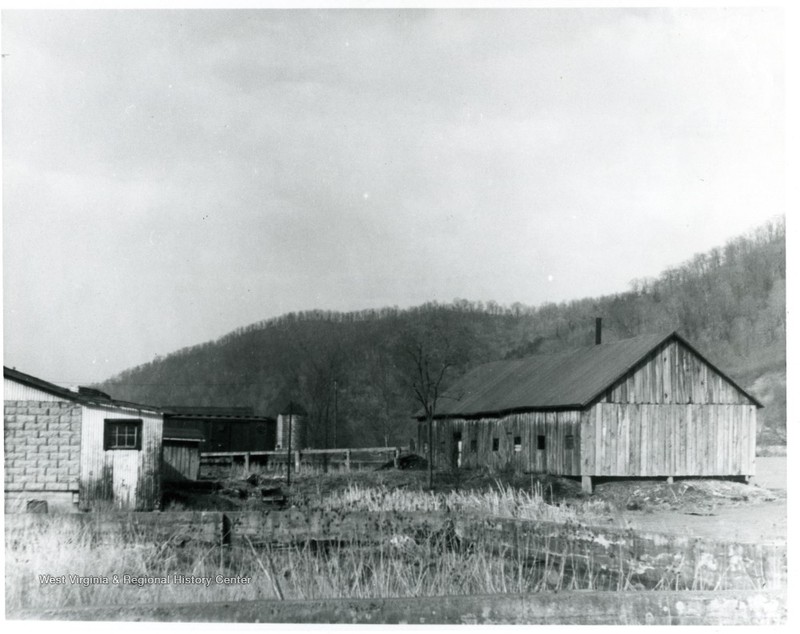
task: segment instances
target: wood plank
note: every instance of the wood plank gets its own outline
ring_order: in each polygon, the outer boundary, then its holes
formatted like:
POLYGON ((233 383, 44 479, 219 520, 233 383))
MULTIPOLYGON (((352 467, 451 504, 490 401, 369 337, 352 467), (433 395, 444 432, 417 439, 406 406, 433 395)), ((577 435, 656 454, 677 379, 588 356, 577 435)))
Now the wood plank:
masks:
POLYGON ((595 446, 595 461, 593 467, 593 471, 588 474, 590 475, 602 475, 603 455, 602 422, 602 412, 601 412, 603 405, 598 403, 595 407, 594 416, 595 446))
POLYGON ((676 407, 679 413, 679 439, 678 452, 679 464, 678 468, 680 473, 683 475, 687 475, 688 471, 687 470, 687 419, 688 413, 685 404, 681 404, 676 407))
POLYGON ((695 459, 696 443, 693 419, 694 415, 694 406, 688 405, 686 409, 686 475, 692 475, 696 474, 695 459))
POLYGON ((621 425, 620 438, 622 451, 620 451, 622 462, 619 471, 620 475, 631 475, 630 462, 630 413, 628 408, 624 406, 620 406, 621 414, 621 425))
POLYGON ((650 460, 649 431, 647 428, 648 423, 647 418, 647 405, 638 404, 636 407, 638 411, 639 427, 639 474, 644 476, 649 474, 650 460))
POLYGON ((639 448, 641 429, 641 425, 638 414, 638 408, 634 405, 628 405, 630 421, 629 467, 632 474, 638 475, 640 470, 640 457, 639 448))
POLYGON ((603 442, 604 455, 603 456, 603 475, 612 475, 615 470, 616 432, 616 424, 614 418, 615 411, 611 405, 605 405, 603 409, 603 423, 604 427, 603 442))

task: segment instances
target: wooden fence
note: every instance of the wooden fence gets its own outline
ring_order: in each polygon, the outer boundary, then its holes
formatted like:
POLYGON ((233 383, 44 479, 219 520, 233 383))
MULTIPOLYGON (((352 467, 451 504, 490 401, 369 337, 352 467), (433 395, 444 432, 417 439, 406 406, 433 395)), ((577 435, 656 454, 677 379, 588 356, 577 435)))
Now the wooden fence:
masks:
POLYGON ((280 471, 286 469, 287 460, 291 460, 294 473, 298 474, 304 471, 322 468, 326 469, 331 468, 348 471, 358 468, 380 466, 392 459, 394 468, 398 467, 400 455, 405 452, 407 447, 389 447, 344 448, 334 449, 307 449, 290 452, 280 450, 272 451, 228 452, 205 452, 201 454, 201 468, 216 465, 231 468, 239 464, 247 471, 256 466, 264 471, 280 471))

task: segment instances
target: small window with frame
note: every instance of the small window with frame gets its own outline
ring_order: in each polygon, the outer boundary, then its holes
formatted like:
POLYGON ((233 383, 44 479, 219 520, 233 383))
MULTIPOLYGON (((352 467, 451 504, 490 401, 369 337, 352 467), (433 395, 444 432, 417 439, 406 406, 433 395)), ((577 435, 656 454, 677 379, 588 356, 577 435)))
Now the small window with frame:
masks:
POLYGON ((565 449, 568 450, 573 450, 574 448, 574 435, 566 435, 565 438, 565 449))
POLYGON ((141 450, 142 423, 142 419, 105 419, 104 424, 104 450, 141 450))
POLYGON ((514 436, 514 452, 518 453, 522 451, 522 440, 521 436, 514 436))

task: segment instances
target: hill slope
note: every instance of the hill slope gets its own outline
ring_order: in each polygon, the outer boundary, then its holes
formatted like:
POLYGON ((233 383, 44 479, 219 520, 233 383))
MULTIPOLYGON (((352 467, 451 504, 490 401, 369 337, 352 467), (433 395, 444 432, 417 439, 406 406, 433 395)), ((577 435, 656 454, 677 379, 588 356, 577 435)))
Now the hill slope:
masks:
POLYGON ((290 398, 301 402, 308 408, 312 444, 346 446, 406 443, 413 434, 409 413, 419 408, 408 385, 401 343, 406 333, 429 329, 433 323, 446 323, 448 332, 457 332, 466 356, 445 377, 451 381, 468 368, 482 362, 592 344, 594 335, 594 316, 603 316, 604 341, 668 330, 678 330, 711 359, 767 405, 761 413, 760 441, 771 444, 785 442, 786 363, 785 306, 785 225, 782 218, 664 272, 656 279, 635 280, 626 293, 535 307, 455 300, 451 305, 430 304, 403 310, 396 308, 345 313, 317 311, 286 315, 240 328, 218 340, 191 347, 125 371, 98 386, 119 398, 162 405, 252 405, 258 413, 274 415, 290 398))

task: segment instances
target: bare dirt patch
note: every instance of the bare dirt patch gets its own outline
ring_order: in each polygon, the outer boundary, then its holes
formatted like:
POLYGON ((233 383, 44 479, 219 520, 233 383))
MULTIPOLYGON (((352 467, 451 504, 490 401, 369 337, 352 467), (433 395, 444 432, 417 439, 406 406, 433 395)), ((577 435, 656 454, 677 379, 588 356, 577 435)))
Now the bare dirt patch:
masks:
POLYGON ((757 457, 756 462, 756 476, 750 484, 711 479, 678 481, 669 486, 665 481, 627 481, 611 482, 597 487, 596 494, 607 501, 617 511, 614 518, 615 524, 642 530, 686 534, 699 537, 746 542, 785 542, 787 534, 787 502, 786 457, 757 457))

